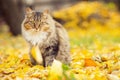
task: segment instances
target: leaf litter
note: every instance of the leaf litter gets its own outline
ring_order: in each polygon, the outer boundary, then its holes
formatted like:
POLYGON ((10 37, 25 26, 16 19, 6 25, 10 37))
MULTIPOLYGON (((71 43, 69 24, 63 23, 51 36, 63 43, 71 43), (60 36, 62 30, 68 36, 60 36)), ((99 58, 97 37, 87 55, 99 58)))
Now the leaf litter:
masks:
POLYGON ((82 2, 68 8, 53 12, 53 16, 56 18, 66 22, 63 24, 67 30, 70 37, 71 49, 72 62, 71 62, 70 66, 65 65, 60 62, 56 60, 54 61, 53 65, 45 68, 43 66, 39 65, 32 65, 30 62, 28 54, 28 45, 21 35, 15 37, 8 32, 1 32, 0 35, 0 80, 120 80, 120 15, 116 7, 113 3, 106 4, 98 2, 82 2))

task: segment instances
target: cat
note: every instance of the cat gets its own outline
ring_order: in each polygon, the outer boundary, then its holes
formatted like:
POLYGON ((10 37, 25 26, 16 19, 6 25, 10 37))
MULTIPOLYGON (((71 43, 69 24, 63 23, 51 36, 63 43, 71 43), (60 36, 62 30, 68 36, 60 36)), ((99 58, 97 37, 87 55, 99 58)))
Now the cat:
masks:
MULTIPOLYGON (((42 60, 38 59, 36 60, 31 53, 32 52, 29 52, 30 58, 32 64, 39 64, 45 66, 43 67, 50 66, 51 66, 54 60, 55 59, 60 61, 65 64, 69 65, 71 61, 70 51, 69 38, 67 33, 64 27, 59 23, 53 19, 48 10, 44 10, 43 12, 37 12, 29 8, 26 8, 26 11, 25 18, 22 23, 22 34, 25 39, 30 45, 30 50, 31 50, 33 46, 38 46, 39 50, 40 53, 38 54, 42 56, 42 60)), ((39 56, 36 57, 39 58, 39 56)))

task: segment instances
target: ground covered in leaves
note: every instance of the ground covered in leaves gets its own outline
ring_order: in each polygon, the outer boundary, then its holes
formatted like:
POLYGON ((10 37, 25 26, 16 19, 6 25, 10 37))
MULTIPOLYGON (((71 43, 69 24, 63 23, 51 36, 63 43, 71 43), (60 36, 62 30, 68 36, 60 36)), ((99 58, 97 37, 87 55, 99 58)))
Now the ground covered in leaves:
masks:
POLYGON ((43 68, 45 67, 38 65, 35 66, 31 65, 28 54, 28 46, 24 39, 20 35, 16 37, 12 36, 9 32, 5 32, 5 31, 0 33, 0 80, 52 80, 120 80, 120 14, 113 3, 105 4, 98 2, 82 2, 69 8, 58 11, 53 13, 53 16, 61 21, 64 25, 68 31, 70 37, 72 61, 70 66, 63 65, 58 61, 54 61, 52 67, 43 68))

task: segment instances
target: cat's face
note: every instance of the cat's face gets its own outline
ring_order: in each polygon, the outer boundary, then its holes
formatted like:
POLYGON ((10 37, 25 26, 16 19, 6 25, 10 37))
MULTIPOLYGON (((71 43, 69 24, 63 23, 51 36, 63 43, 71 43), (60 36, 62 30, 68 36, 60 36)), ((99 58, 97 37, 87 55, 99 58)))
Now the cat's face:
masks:
POLYGON ((52 18, 47 11, 41 12, 35 12, 31 10, 28 10, 28 12, 26 12, 24 26, 26 30, 32 30, 36 32, 43 31, 44 32, 49 31, 51 27, 49 26, 53 25, 51 23, 52 18))
POLYGON ((54 35, 55 30, 55 26, 54 21, 50 15, 49 15, 48 11, 40 12, 36 12, 30 9, 29 8, 26 12, 25 19, 23 20, 22 27, 22 33, 26 40, 34 45, 45 42, 50 36, 54 35))

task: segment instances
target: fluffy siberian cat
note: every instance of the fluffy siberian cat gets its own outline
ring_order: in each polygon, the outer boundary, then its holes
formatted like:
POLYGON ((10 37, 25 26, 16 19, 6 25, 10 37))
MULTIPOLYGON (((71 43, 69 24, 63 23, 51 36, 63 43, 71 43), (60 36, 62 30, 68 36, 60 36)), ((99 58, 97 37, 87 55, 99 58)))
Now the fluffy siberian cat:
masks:
POLYGON ((54 59, 58 60, 65 64, 70 64, 71 59, 70 57, 69 50, 70 52, 69 47, 70 49, 69 43, 69 39, 67 34, 66 31, 63 26, 54 20, 53 19, 50 15, 48 11, 49 10, 46 10, 42 12, 36 12, 32 10, 29 8, 27 8, 26 11, 25 19, 23 20, 22 27, 22 34, 23 36, 30 45, 30 51, 29 53, 31 62, 33 63, 31 64, 40 64, 46 67, 46 66, 50 66, 53 62, 54 59), (37 59, 35 59, 31 53, 31 50, 33 46, 38 46, 38 48, 39 52, 37 57, 35 58, 39 58, 37 59), (43 59, 39 59, 40 57, 43 59))

